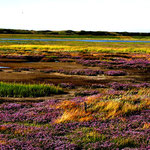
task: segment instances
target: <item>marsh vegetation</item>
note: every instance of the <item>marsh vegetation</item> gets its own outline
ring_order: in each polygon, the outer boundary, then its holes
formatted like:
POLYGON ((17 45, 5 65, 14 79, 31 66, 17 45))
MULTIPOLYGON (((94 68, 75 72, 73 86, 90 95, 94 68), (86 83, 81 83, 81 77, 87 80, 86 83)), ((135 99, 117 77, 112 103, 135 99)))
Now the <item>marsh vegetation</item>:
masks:
POLYGON ((70 41, 66 42, 58 41, 41 42, 37 41, 24 43, 25 44, 6 42, 0 44, 0 66, 10 67, 0 69, 0 94, 1 98, 0 111, 0 149, 14 149, 18 150, 23 149, 62 149, 67 150, 84 149, 133 149, 149 149, 150 141, 150 51, 150 43, 89 43, 70 41), (34 102, 28 100, 32 98, 34 102), (38 100, 39 96, 41 101, 38 100))

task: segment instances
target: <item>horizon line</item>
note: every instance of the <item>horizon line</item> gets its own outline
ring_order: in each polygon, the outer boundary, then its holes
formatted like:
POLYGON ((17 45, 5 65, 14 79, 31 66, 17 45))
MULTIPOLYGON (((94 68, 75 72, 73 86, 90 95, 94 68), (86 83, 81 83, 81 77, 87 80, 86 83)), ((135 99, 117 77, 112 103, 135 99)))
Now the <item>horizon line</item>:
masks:
POLYGON ((92 32, 117 32, 121 33, 119 32, 133 33, 150 33, 150 31, 117 31, 103 30, 82 30, 84 29, 79 30, 67 29, 57 30, 43 29, 27 29, 13 28, 0 28, 2 31, 2 29, 7 30, 20 30, 35 31, 73 31, 77 32, 81 31, 92 32))

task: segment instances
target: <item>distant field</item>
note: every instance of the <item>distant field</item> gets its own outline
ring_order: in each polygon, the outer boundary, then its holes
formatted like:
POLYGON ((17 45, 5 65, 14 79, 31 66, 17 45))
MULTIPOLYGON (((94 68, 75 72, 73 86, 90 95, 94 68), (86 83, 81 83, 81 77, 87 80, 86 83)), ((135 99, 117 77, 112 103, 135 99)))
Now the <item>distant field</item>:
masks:
POLYGON ((32 44, 27 42, 28 43, 23 44, 9 43, 10 44, 2 43, 0 45, 0 53, 11 54, 21 54, 25 55, 29 53, 30 54, 45 54, 49 52, 59 51, 74 52, 94 52, 119 53, 129 53, 127 52, 134 53, 150 53, 150 43, 104 43, 100 43, 82 42, 74 42, 76 41, 71 42, 65 41, 67 42, 32 42, 32 44))
MULTIPOLYGON (((7 52, 6 48, 10 51, 8 53, 14 52, 15 55, 15 50, 18 54, 20 50, 22 54, 23 52, 24 54, 23 50, 28 51, 35 53, 39 53, 42 54, 43 52, 41 51, 63 51, 86 51, 105 52, 109 52, 113 53, 122 52, 127 52, 136 53, 134 52, 141 53, 149 53, 150 51, 150 43, 123 43, 117 42, 113 43, 105 42, 94 42, 65 41, 7 41, 3 40, 3 42, 0 42, 0 51, 2 54, 4 50, 6 54, 7 52)), ((115 36, 99 36, 101 37, 96 36, 88 38, 87 34, 86 36, 81 35, 77 37, 70 35, 56 35, 36 34, 0 34, 0 38, 20 38, 24 39, 29 38, 34 39, 62 38, 68 38, 87 39, 85 38, 92 39, 113 39, 111 38, 118 40, 118 39, 123 40, 150 40, 150 36, 136 36, 132 37, 126 36, 119 36, 121 37, 115 36)))
POLYGON ((119 40, 117 39, 124 40, 150 40, 150 36, 123 36, 119 35, 115 36, 109 35, 67 35, 61 34, 57 35, 51 34, 0 34, 0 38, 34 38, 32 39, 36 38, 35 39, 39 38, 40 39, 55 38, 71 38, 86 39, 86 38, 91 39, 115 39, 119 40))

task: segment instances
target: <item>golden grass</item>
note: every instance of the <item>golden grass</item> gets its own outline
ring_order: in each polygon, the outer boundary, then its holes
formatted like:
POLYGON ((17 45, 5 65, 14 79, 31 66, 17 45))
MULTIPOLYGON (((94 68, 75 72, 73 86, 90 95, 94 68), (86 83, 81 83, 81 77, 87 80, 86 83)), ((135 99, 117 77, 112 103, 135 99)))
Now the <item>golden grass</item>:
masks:
POLYGON ((0 140, 0 144, 4 145, 5 143, 6 145, 6 141, 2 140, 0 140))
POLYGON ((92 119, 93 119, 93 117, 89 115, 92 113, 88 112, 85 112, 83 106, 83 104, 78 104, 75 102, 68 101, 64 101, 58 105, 57 106, 56 108, 63 109, 64 111, 63 115, 61 117, 56 119, 55 123, 58 123, 70 121, 88 121, 92 119))
POLYGON ((0 126, 0 131, 5 131, 9 128, 5 126, 0 126))
POLYGON ((112 96, 110 99, 105 93, 103 96, 101 95, 87 97, 85 101, 86 102, 88 106, 87 111, 84 110, 84 104, 83 102, 79 103, 69 101, 65 101, 56 106, 58 107, 57 108, 63 109, 64 111, 63 115, 60 117, 56 119, 55 123, 58 123, 72 121, 88 121, 94 119, 98 119, 100 118, 105 120, 106 119, 114 118, 118 116, 122 116, 126 115, 131 114, 137 111, 141 111, 143 109, 150 109, 150 97, 147 97, 145 94, 148 92, 150 92, 150 89, 140 89, 138 93, 135 95, 134 96, 130 95, 129 96, 129 91, 128 91, 122 95, 119 95, 118 99, 112 96), (141 91, 145 91, 145 93, 143 93, 143 95, 138 95, 141 91))
POLYGON ((150 53, 150 48, 145 46, 138 48, 140 47, 129 47, 131 46, 124 47, 110 46, 106 47, 100 46, 84 46, 86 45, 81 46, 77 46, 59 45, 1 45, 0 48, 0 52, 2 49, 4 53, 5 52, 8 52, 3 50, 13 50, 11 53, 12 54, 18 53, 25 54, 37 53, 44 54, 48 52, 56 52, 66 51, 73 52, 78 51, 97 52, 103 52, 110 53, 108 52, 115 53, 129 53, 127 52, 134 53, 150 53))
POLYGON ((150 129, 150 123, 144 123, 143 129, 150 129))

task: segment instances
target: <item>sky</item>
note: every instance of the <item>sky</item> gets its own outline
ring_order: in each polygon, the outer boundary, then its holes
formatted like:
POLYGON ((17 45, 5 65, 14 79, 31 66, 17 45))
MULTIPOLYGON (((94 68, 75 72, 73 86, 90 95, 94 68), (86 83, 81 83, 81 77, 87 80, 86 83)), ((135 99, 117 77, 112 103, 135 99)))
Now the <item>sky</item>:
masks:
POLYGON ((82 30, 91 31, 114 31, 139 32, 150 32, 150 0, 0 0, 0 28, 18 29, 39 30, 56 30, 54 31, 63 30, 73 30, 78 31, 82 30))

